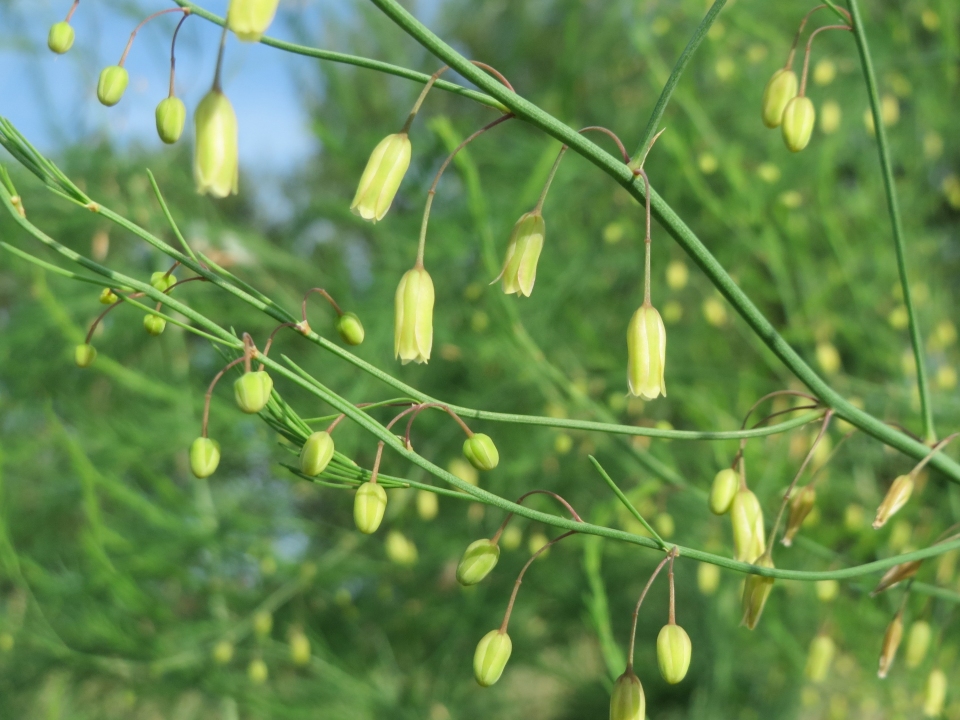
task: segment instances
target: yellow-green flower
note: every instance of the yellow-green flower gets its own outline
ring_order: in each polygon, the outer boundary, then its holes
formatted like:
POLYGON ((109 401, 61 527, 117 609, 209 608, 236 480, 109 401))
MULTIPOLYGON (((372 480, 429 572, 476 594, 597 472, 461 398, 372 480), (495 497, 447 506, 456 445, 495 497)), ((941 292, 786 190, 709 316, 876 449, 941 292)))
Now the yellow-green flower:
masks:
POLYGON ((434 288, 430 275, 421 265, 406 272, 399 283, 395 298, 395 355, 405 364, 410 362, 423 363, 429 362, 433 338, 433 322, 434 288))
POLYGON ((221 91, 214 89, 205 96, 197 108, 195 115, 196 143, 194 161, 194 177, 198 193, 221 198, 238 192, 238 125, 236 115, 230 102, 221 91))
POLYGON ((350 208, 352 212, 365 220, 376 222, 382 219, 390 208, 397 191, 409 166, 412 148, 408 135, 404 132, 387 136, 374 149, 363 173, 355 196, 350 208))
POLYGON ((739 488, 739 477, 735 470, 727 468, 718 472, 713 481, 709 497, 709 508, 713 514, 722 515, 728 513, 739 488))
POLYGON ((901 475, 894 480, 879 507, 873 525, 873 529, 879 529, 897 512, 907 503, 914 489, 914 481, 910 475, 901 475))
POLYGON ((651 400, 661 395, 666 396, 664 376, 666 337, 664 324, 657 310, 645 302, 634 314, 628 326, 627 334, 628 356, 628 384, 630 394, 651 400))
POLYGON ((174 144, 181 137, 186 118, 186 108, 182 100, 176 97, 168 97, 161 101, 156 108, 155 117, 157 132, 162 141, 167 144, 174 144))
POLYGON ((48 46, 51 51, 57 54, 63 54, 69 51, 73 44, 75 37, 75 33, 71 25, 65 21, 61 21, 51 26, 48 36, 48 46))
POLYGON ((692 654, 692 645, 688 634, 678 625, 671 623, 662 627, 657 639, 657 657, 661 674, 666 681, 671 684, 676 684, 682 681, 688 670, 692 654))
MULTIPOLYGON (((743 618, 741 623, 752 631, 759 621, 774 583, 774 578, 751 574, 747 578, 744 584, 742 599, 743 618)), ((774 567, 772 559, 768 553, 764 553, 760 558, 755 560, 755 564, 761 567, 770 568, 774 567)))
POLYGON ((641 682, 629 667, 616 681, 611 698, 609 720, 645 720, 645 697, 641 682))
POLYGON ((781 68, 775 72, 764 89, 762 101, 762 118, 765 125, 772 129, 780 126, 788 102, 796 96, 798 88, 798 79, 796 74, 790 69, 781 68))
POLYGON ((503 292, 507 294, 519 294, 529 298, 534 286, 538 260, 542 249, 545 235, 545 222, 540 212, 534 211, 523 215, 514 226, 510 238, 503 267, 500 274, 494 281, 501 279, 503 292))
POLYGON ((80 368, 87 368, 91 366, 97 357, 97 352, 94 346, 84 343, 76 346, 74 356, 76 365, 80 368))
POLYGON ((499 630, 491 630, 479 642, 475 652, 474 661, 475 678, 481 686, 488 687, 496 683, 500 677, 512 651, 512 642, 508 634, 499 630))
POLYGON ((733 530, 735 559, 742 562, 754 562, 765 552, 765 533, 763 513, 759 501, 752 491, 745 489, 737 492, 731 505, 730 512, 733 530))
POLYGON ((790 100, 783 112, 782 121, 782 135, 787 148, 792 152, 798 152, 804 149, 809 142, 816 119, 816 112, 812 102, 807 96, 798 96, 790 100))
POLYGON ((199 479, 210 477, 216 470, 221 456, 220 447, 217 442, 206 437, 197 437, 191 445, 189 456, 191 471, 199 479))
POLYGON ((250 42, 258 42, 269 27, 274 18, 280 0, 231 0, 227 13, 227 26, 241 41, 250 42))

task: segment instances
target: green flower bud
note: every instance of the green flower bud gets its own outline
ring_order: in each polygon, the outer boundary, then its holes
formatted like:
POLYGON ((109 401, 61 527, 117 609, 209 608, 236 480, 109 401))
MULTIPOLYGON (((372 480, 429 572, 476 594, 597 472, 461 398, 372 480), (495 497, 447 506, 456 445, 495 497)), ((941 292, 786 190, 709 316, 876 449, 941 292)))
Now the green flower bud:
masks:
POLYGON ((417 511, 420 518, 425 521, 429 521, 433 519, 437 516, 439 509, 437 495, 433 492, 426 490, 418 490, 416 500, 417 511))
POLYGON ((774 73, 764 89, 762 101, 762 118, 765 125, 772 129, 780 126, 788 102, 796 96, 798 89, 798 77, 792 70, 783 68, 774 73))
POLYGON ((512 642, 508 634, 497 629, 489 632, 479 642, 475 652, 474 661, 474 669, 475 677, 479 685, 486 687, 492 686, 500 677, 512 651, 512 642))
POLYGON ((213 659, 219 664, 226 664, 230 662, 234 653, 234 647, 232 643, 226 640, 221 640, 215 644, 212 650, 213 659))
POLYGON ((233 107, 225 95, 217 90, 211 90, 200 103, 195 112, 195 133, 194 178, 198 193, 221 198, 238 192, 238 123, 233 107))
POLYGON ((898 612, 886 629, 882 644, 881 652, 879 660, 878 673, 878 678, 885 679, 894 662, 898 648, 902 639, 903 627, 902 614, 898 612))
POLYGON ((330 434, 325 431, 318 431, 313 433, 307 438, 300 452, 300 470, 306 475, 313 477, 320 475, 327 467, 334 454, 334 442, 330 434))
MULTIPOLYGON (((750 574, 744 584, 742 599, 742 607, 743 613, 742 624, 751 630, 755 628, 761 616, 774 583, 774 578, 750 574)), ((774 564, 769 554, 764 553, 761 557, 755 560, 754 564, 767 568, 773 568, 774 564)))
POLYGON ((405 174, 409 166, 412 148, 408 135, 404 132, 387 136, 375 148, 361 177, 357 191, 350 208, 352 212, 365 220, 376 222, 382 219, 389 209, 405 174))
POLYGON ((873 525, 873 529, 879 529, 896 513, 907 503, 914 489, 914 481, 911 475, 901 475, 894 480, 879 507, 873 525))
POLYGON ((291 660, 295 665, 304 666, 310 663, 311 655, 310 640, 301 632, 296 632, 290 636, 290 656, 291 660))
POLYGON ((816 491, 812 485, 808 485, 796 491, 790 501, 789 514, 785 533, 781 543, 786 546, 791 546, 794 538, 805 520, 815 505, 816 497, 816 491))
POLYGON ((190 449, 190 465, 192 473, 199 479, 210 477, 216 470, 220 460, 220 447, 217 442, 206 437, 198 437, 193 442, 190 449))
POLYGON ((805 674, 811 681, 819 683, 826 679, 835 653, 835 645, 832 639, 827 635, 819 634, 812 640, 805 669, 805 674))
POLYGON ((227 26, 242 42, 259 42, 273 20, 280 0, 231 0, 227 12, 227 26))
POLYGON ((87 368, 91 366, 97 357, 97 352, 94 346, 84 343, 76 346, 75 351, 75 362, 78 367, 83 368, 87 368))
POLYGON ((155 112, 156 127, 160 139, 167 144, 173 144, 177 142, 182 134, 186 118, 186 108, 183 102, 179 98, 171 96, 161 101, 158 105, 155 112))
POLYGON ((611 698, 609 720, 645 720, 645 697, 641 682, 629 667, 616 681, 611 698))
POLYGON ((269 674, 268 668, 265 662, 261 659, 257 658, 257 659, 252 660, 248 666, 248 678, 253 684, 258 685, 265 683, 267 681, 269 674))
POLYGON ((948 682, 947 677, 943 671, 938 668, 931 671, 928 677, 925 692, 923 713, 927 717, 939 717, 942 713, 947 691, 948 682))
POLYGON ((463 454, 476 469, 488 471, 494 469, 499 464, 499 453, 493 441, 488 435, 481 433, 475 433, 474 435, 466 439, 463 445, 463 454))
POLYGON ((166 320, 158 315, 151 314, 144 317, 143 324, 146 331, 152 336, 158 336, 164 332, 166 320))
POLYGON ((103 288, 99 297, 99 303, 106 305, 111 305, 117 302, 119 298, 118 297, 111 288, 103 288))
POLYGON ((666 396, 664 377, 666 337, 664 324, 657 310, 648 304, 644 304, 634 314, 628 326, 627 334, 628 356, 628 385, 630 394, 650 401, 661 395, 666 396))
POLYGON ((415 267, 404 274, 398 286, 395 297, 395 357, 399 357, 404 365, 410 362, 424 363, 429 361, 433 337, 433 322, 434 288, 431 277, 422 266, 415 267))
POLYGON ((388 534, 385 543, 386 554, 391 561, 402 566, 412 566, 417 562, 418 556, 417 548, 414 543, 401 533, 395 530, 391 530, 388 534))
POLYGON ((789 101, 784 111, 781 129, 784 141, 788 149, 792 152, 798 152, 804 149, 808 144, 815 124, 816 112, 813 103, 808 97, 798 96, 789 101))
POLYGON ((709 499, 709 508, 713 514, 722 515, 729 512, 735 496, 739 488, 739 476, 735 470, 728 468, 717 473, 712 484, 709 499))
POLYGON ((366 534, 373 534, 379 527, 383 518, 387 503, 387 495, 382 486, 376 483, 366 482, 359 487, 356 493, 354 505, 354 518, 357 529, 366 534))
POLYGON ((267 371, 256 371, 246 372, 234 382, 234 393, 237 404, 243 412, 250 414, 259 413, 267 404, 270 398, 273 387, 273 382, 267 371))
POLYGON ((358 316, 350 311, 340 316, 336 322, 336 328, 342 340, 347 344, 353 346, 359 345, 363 342, 365 334, 364 329, 358 316))
POLYGON ((67 22, 61 21, 51 26, 48 36, 48 46, 51 51, 57 54, 64 54, 69 51, 73 44, 75 39, 75 32, 71 25, 67 22))
POLYGON ((500 547, 488 539, 480 539, 470 544, 465 551, 459 562, 456 572, 457 581, 462 585, 467 586, 474 585, 480 582, 493 570, 497 563, 500 555, 500 547))
POLYGON ((697 578, 698 588, 702 594, 708 596, 713 594, 719 585, 720 579, 720 570, 718 566, 712 564, 700 562, 698 567, 697 578))
POLYGON ((502 289, 505 294, 520 294, 527 297, 531 295, 535 281, 538 260, 542 249, 545 235, 545 222, 540 212, 527 212, 517 221, 512 230, 503 267, 500 274, 494 281, 502 278, 502 289))
POLYGON ((98 82, 97 93, 97 97, 102 104, 109 107, 117 104, 121 99, 127 87, 129 80, 129 75, 125 67, 119 66, 108 66, 101 71, 98 82))
POLYGON ((737 492, 731 505, 730 514, 732 523, 735 554, 735 559, 742 562, 754 562, 765 550, 765 530, 762 510, 759 502, 754 493, 748 489, 737 492))
POLYGON ((661 630, 657 639, 657 658, 661 674, 666 681, 671 684, 676 684, 683 680, 688 670, 692 653, 691 641, 687 633, 677 624, 667 624, 661 630))
POLYGON ((908 668, 914 668, 920 665, 926 656, 932 637, 932 629, 928 622, 920 620, 913 623, 908 634, 906 650, 906 663, 908 668))
POLYGON ((257 636, 264 637, 270 635, 273 625, 273 619, 271 613, 264 611, 258 611, 254 616, 253 620, 254 630, 257 636))
POLYGON ((164 271, 158 271, 151 274, 150 284, 160 292, 164 293, 177 282, 176 277, 171 273, 164 271))

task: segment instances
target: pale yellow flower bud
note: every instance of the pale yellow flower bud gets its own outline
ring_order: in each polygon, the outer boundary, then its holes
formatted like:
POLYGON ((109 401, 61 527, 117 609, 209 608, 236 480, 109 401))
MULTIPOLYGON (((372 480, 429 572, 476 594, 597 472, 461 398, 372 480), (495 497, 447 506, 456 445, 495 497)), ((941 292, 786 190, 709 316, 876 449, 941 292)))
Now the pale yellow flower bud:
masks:
POLYGON ((641 682, 629 667, 617 680, 611 697, 610 712, 610 720, 645 720, 645 697, 641 682))
POLYGON ((879 529, 897 512, 907 503, 914 489, 914 481, 911 475, 902 475, 897 477, 891 485, 886 495, 878 508, 877 514, 873 524, 873 529, 879 529))
POLYGON ((712 484, 709 499, 709 507, 712 513, 719 515, 726 514, 730 509, 739 487, 739 476, 735 470, 727 468, 717 473, 712 484))
POLYGON ((366 482, 359 487, 355 495, 354 510, 354 518, 357 529, 366 534, 372 534, 378 529, 382 521, 387 505, 387 495, 382 486, 376 483, 366 482))
POLYGON ((500 547, 488 539, 480 539, 470 544, 461 557, 456 572, 457 581, 462 585, 467 586, 474 585, 480 582, 493 570, 497 563, 500 555, 500 547))
POLYGON ((300 453, 300 470, 306 475, 313 477, 320 475, 326 468, 333 457, 335 449, 334 442, 329 433, 325 431, 318 431, 311 434, 304 443, 300 453))
POLYGON ((74 356, 76 365, 80 368, 87 368, 91 366, 95 360, 97 356, 96 348, 89 344, 84 343, 76 346, 74 356))
POLYGON ((128 71, 123 67, 118 65, 116 66, 108 66, 101 71, 98 81, 97 94, 99 101, 104 105, 109 107, 117 104, 121 99, 127 87, 129 80, 129 76, 128 71))
POLYGON ((381 220, 389 210, 398 189, 409 166, 412 148, 408 135, 405 132, 386 136, 374 149, 363 173, 355 196, 350 208, 352 212, 365 220, 375 222, 381 220))
POLYGON ((429 361, 432 346, 433 328, 434 287, 430 275, 421 265, 406 272, 399 283, 395 298, 395 356, 401 359, 403 365, 411 362, 424 363, 429 361))
MULTIPOLYGON (((742 599, 743 618, 741 623, 752 631, 759 621, 774 583, 774 578, 755 575, 749 575, 744 584, 742 599)), ((755 561, 756 565, 768 568, 774 568, 772 558, 765 552, 760 558, 755 561)))
POLYGON ((541 214, 535 211, 524 214, 513 227, 510 238, 503 267, 500 274, 493 282, 502 278, 502 289, 505 294, 519 294, 527 297, 531 295, 535 282, 537 265, 545 237, 545 223, 541 214))
POLYGON ((730 512, 732 524, 735 553, 735 559, 742 562, 754 562, 765 552, 765 533, 763 513, 759 501, 754 493, 748 489, 737 492, 731 505, 730 512))
POLYGON ((692 645, 689 636, 683 628, 675 624, 666 624, 661 630, 657 639, 657 655, 659 668, 664 679, 671 684, 676 684, 682 681, 688 670, 692 654, 692 645))
POLYGON ((186 116, 186 108, 182 100, 176 97, 168 97, 161 101, 156 108, 155 117, 157 132, 162 141, 167 144, 172 144, 177 142, 181 135, 185 124, 186 116))
POLYGON ((69 51, 74 42, 75 36, 75 32, 68 22, 61 21, 51 26, 48 36, 48 46, 51 51, 57 54, 63 54, 69 51))
POLYGON ((303 666, 309 664, 311 657, 311 651, 310 642, 306 635, 298 631, 291 635, 290 640, 290 657, 292 662, 296 665, 303 666))
POLYGON ((708 596, 713 594, 716 590, 719 584, 720 578, 720 568, 715 565, 701 562, 698 567, 697 578, 698 588, 702 594, 708 596))
POLYGON ((816 636, 811 643, 805 670, 806 675, 812 682, 821 682, 827 677, 836 649, 834 642, 829 636, 820 634, 816 636))
POLYGON ((879 661, 878 672, 878 677, 882 679, 886 677, 893 663, 902 638, 903 630, 902 614, 898 613, 887 627, 883 640, 879 661))
POLYGON ((217 469, 220 459, 220 447, 217 442, 205 437, 197 437, 192 444, 189 453, 191 470, 196 477, 201 479, 211 476, 217 469))
POLYGON ((798 88, 798 77, 791 69, 782 68, 775 72, 764 89, 762 101, 762 118, 765 125, 772 129, 780 126, 788 102, 796 96, 798 88))
POLYGON ((906 650, 906 663, 908 668, 915 668, 921 664, 927 653, 932 637, 932 629, 929 623, 925 621, 920 620, 913 623, 908 634, 906 650))
POLYGON ((792 152, 798 152, 804 149, 809 142, 816 119, 816 113, 813 103, 808 97, 798 96, 789 101, 784 111, 782 119, 782 135, 787 148, 792 152))
POLYGON ((496 683, 500 677, 512 651, 512 642, 508 634, 497 629, 489 632, 479 642, 475 652, 474 661, 475 678, 481 686, 488 687, 496 683))
POLYGON ((266 664, 263 660, 258 658, 251 661, 248 667, 248 678, 253 684, 258 685, 265 683, 267 681, 269 674, 268 668, 266 664))
POLYGON ((250 42, 258 42, 269 27, 274 18, 280 0, 231 0, 227 12, 227 26, 241 41, 250 42))
POLYGON ((196 140, 194 162, 194 177, 198 193, 221 198, 238 192, 238 125, 236 115, 230 102, 221 91, 214 89, 209 92, 200 103, 195 113, 195 126, 196 140))
POLYGON ((645 302, 634 314, 628 326, 627 334, 628 356, 628 384, 630 394, 650 401, 661 395, 666 396, 664 376, 665 360, 666 334, 663 322, 657 310, 645 302))
POLYGON ((938 668, 933 670, 928 676, 924 700, 924 707, 923 712, 926 717, 938 717, 942 714, 946 695, 948 682, 945 673, 938 668))

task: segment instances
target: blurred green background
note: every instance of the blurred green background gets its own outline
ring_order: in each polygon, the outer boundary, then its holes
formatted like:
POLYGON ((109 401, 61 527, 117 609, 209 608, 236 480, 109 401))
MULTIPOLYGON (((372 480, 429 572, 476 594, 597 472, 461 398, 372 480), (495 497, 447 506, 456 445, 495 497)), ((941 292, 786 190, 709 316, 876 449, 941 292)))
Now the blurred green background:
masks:
MULTIPOLYGON (((96 290, 40 271, 5 253, 0 268, 0 717, 33 719, 368 718, 569 720, 606 717, 611 679, 621 672, 632 606, 659 556, 640 548, 574 536, 530 568, 511 621, 514 655, 498 685, 481 690, 471 675, 474 644, 500 621, 516 573, 548 528, 515 519, 500 565, 486 582, 465 592, 452 574, 466 544, 493 533, 504 517, 495 509, 441 497, 433 518, 411 490, 392 491, 386 523, 374 537, 359 536, 351 519, 352 494, 310 485, 285 471, 276 435, 256 417, 241 416, 222 385, 213 402, 210 433, 223 444, 222 467, 206 482, 189 474, 186 451, 199 429, 205 387, 224 361, 209 344, 174 327, 151 339, 130 307, 113 312, 94 339, 101 356, 88 372, 73 366, 72 349, 100 309, 96 290), (292 637, 309 639, 311 660, 298 665, 290 655, 292 637), (250 671, 262 659, 267 678, 250 671)), ((144 33, 131 88, 143 87, 111 111, 94 104, 94 79, 137 19, 163 2, 82 2, 75 51, 57 59, 44 48, 45 31, 69 3, 8 2, 0 3, 0 51, 9 63, 0 106, 94 198, 172 241, 143 169, 152 168, 190 243, 292 310, 309 287, 323 286, 364 321, 368 337, 356 354, 436 397, 469 407, 691 429, 736 429, 754 399, 796 383, 658 227, 653 232, 653 301, 668 322, 667 397, 645 404, 625 397, 625 324, 642 299, 642 208, 586 161, 568 152, 545 205, 547 237, 532 298, 505 297, 494 284, 511 226, 535 202, 559 144, 520 122, 505 123, 470 146, 444 176, 433 208, 426 257, 437 291, 434 356, 429 365, 400 367, 392 357, 393 292, 413 261, 425 193, 446 153, 495 113, 435 89, 412 129, 413 161, 390 215, 377 225, 364 224, 347 209, 369 152, 384 135, 398 130, 420 87, 401 79, 230 43, 226 92, 237 101, 244 147, 240 196, 219 203, 193 194, 189 137, 168 150, 148 133, 155 102, 161 98, 168 29, 144 33), (84 35, 84 12, 108 23, 84 35)), ((793 156, 758 117, 762 86, 783 60, 806 3, 729 2, 679 85, 646 168, 653 183, 796 348, 842 392, 878 416, 919 431, 914 372, 874 142, 864 117, 867 101, 851 37, 827 32, 816 40, 809 93, 820 113, 810 148, 793 156)), ((905 619, 931 622, 935 641, 919 667, 896 666, 885 682, 875 678, 881 635, 900 602, 900 590, 870 599, 873 577, 832 587, 779 581, 756 632, 738 627, 740 576, 725 572, 711 589, 694 561, 677 563, 678 619, 693 639, 693 664, 684 683, 668 687, 658 674, 653 643, 666 615, 667 584, 658 581, 641 611, 636 657, 650 718, 918 718, 928 671, 940 666, 954 682, 944 716, 960 719, 957 604, 914 592, 905 619), (803 675, 809 643, 818 632, 830 633, 839 650, 827 680, 813 683, 803 675)), ((447 0, 410 6, 459 49, 500 69, 524 95, 574 127, 602 123, 634 146, 671 67, 707 8, 701 0, 526 0, 521 2, 447 0)), ((950 0, 864 2, 902 199, 913 287, 927 349, 940 436, 958 426, 956 280, 960 266, 960 143, 956 134, 960 8, 950 0)), ((729 520, 710 516, 703 498, 713 476, 736 453, 736 442, 666 442, 472 422, 497 441, 502 463, 479 483, 508 499, 538 487, 563 493, 587 520, 637 530, 586 460, 594 453, 663 535, 683 544, 731 554, 729 520)), ((960 517, 960 490, 933 472, 896 519, 877 533, 868 524, 891 479, 913 463, 856 433, 821 468, 817 508, 794 547, 774 554, 779 567, 827 570, 927 546, 960 517)), ((271 34, 432 72, 439 64, 366 3, 287 2, 271 34)), ((74 249, 138 278, 169 266, 165 258, 127 233, 58 200, 5 157, 32 221, 74 249)), ((770 520, 814 434, 807 428, 748 444, 746 468, 770 520)), ((384 385, 292 335, 279 335, 278 348, 354 403, 393 397, 384 385)), ((209 287, 193 282, 179 299, 262 343, 272 323, 209 287)), ((180 67, 189 102, 201 96, 212 68, 215 28, 191 18, 180 67)), ((444 466, 459 458, 460 429, 439 414, 424 413, 413 431, 416 450, 444 466)), ((337 430, 337 448, 370 468, 377 444, 347 423, 337 430)), ((955 553, 921 568, 919 580, 958 591, 955 553)), ((314 399, 279 381, 278 390, 306 418, 330 413, 314 399)), ((6 216, 0 238, 55 262, 6 216)), ((387 452, 383 472, 423 480, 426 476, 387 452)), ((310 309, 313 327, 333 337, 330 314, 319 302, 310 309)), ((833 448, 849 429, 838 422, 829 433, 833 448)))

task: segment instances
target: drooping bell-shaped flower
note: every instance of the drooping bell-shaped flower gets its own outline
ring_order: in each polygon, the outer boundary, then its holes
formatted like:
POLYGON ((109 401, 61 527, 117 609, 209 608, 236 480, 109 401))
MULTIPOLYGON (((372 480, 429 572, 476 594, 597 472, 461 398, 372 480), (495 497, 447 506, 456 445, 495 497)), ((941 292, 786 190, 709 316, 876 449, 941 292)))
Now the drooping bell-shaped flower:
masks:
POLYGON ((772 129, 781 125, 782 120, 786 106, 797 94, 798 88, 798 79, 796 73, 790 69, 782 68, 775 72, 765 87, 762 100, 762 118, 765 125, 772 129))
POLYGON ((432 347, 433 329, 434 286, 429 273, 421 266, 417 266, 406 272, 399 283, 395 298, 395 355, 405 364, 411 362, 424 363, 429 361, 432 347))
POLYGON ((212 89, 201 101, 195 113, 195 134, 194 178, 198 194, 222 198, 237 193, 239 172, 238 155, 238 128, 237 117, 229 100, 219 89, 212 89))
POLYGON ((628 326, 627 334, 628 356, 628 384, 630 394, 649 400, 654 399, 660 395, 666 396, 664 376, 666 337, 665 328, 659 312, 646 301, 634 314, 628 326))
POLYGON ((155 112, 155 117, 157 132, 162 141, 167 144, 173 144, 177 142, 182 134, 186 118, 186 108, 182 100, 176 97, 172 96, 166 98, 159 103, 155 112))
POLYGON ((496 683, 500 677, 512 651, 512 642, 508 634, 497 629, 489 632, 479 642, 475 652, 474 661, 475 678, 481 686, 488 687, 496 683))
POLYGON ((382 219, 390 208, 398 189, 409 166, 412 151, 412 147, 407 133, 402 132, 386 136, 374 149, 362 175, 353 201, 350 207, 351 211, 365 220, 376 222, 382 219))
POLYGON ((273 21, 280 0, 231 0, 227 12, 227 26, 241 41, 258 43, 273 21))
POLYGON ((781 128, 784 141, 788 149, 792 152, 798 152, 804 149, 809 143, 816 118, 816 112, 812 101, 807 96, 798 96, 790 100, 785 109, 784 109, 781 128))
POLYGON ((514 226, 510 238, 503 267, 500 274, 494 281, 501 280, 503 292, 507 294, 519 294, 527 297, 531 295, 536 277, 537 265, 545 239, 545 223, 540 211, 533 211, 523 215, 514 226))

